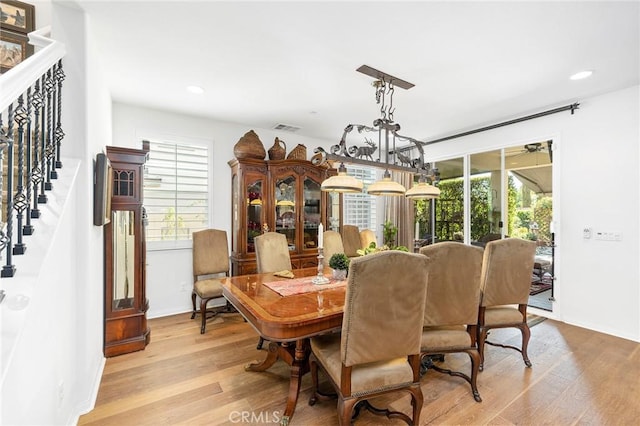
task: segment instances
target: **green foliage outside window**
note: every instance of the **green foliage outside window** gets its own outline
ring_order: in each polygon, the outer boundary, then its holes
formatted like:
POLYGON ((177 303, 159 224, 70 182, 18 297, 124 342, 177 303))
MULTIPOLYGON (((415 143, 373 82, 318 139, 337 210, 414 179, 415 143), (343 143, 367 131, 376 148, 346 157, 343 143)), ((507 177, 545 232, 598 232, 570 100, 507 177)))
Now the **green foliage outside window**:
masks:
MULTIPOLYGON (((508 180, 507 203, 508 209, 506 234, 513 237, 535 240, 541 240, 546 243, 550 242, 550 233, 549 228, 552 212, 552 203, 550 197, 535 198, 535 194, 524 194, 524 191, 531 191, 523 186, 519 192, 513 177, 509 175, 508 180), (524 198, 532 200, 532 208, 519 208, 524 198), (535 219, 539 229, 534 233, 530 228, 535 219)), ((441 191, 440 197, 436 201, 436 225, 435 236, 438 241, 454 240, 456 235, 463 234, 463 179, 458 178, 441 181, 438 186, 441 191)), ((471 241, 478 241, 482 236, 496 231, 491 229, 491 186, 490 177, 472 177, 470 181, 471 241)), ((416 216, 420 224, 421 235, 429 234, 431 201, 427 200, 417 200, 416 205, 416 216)), ((494 217, 494 230, 498 221, 500 217, 494 217)))
POLYGON ((535 219, 538 225, 537 240, 541 241, 547 245, 551 244, 551 236, 550 225, 552 218, 552 197, 542 197, 537 200, 533 210, 535 219))
POLYGON ((175 209, 172 207, 168 207, 162 221, 164 224, 169 226, 163 226, 161 230, 162 240, 173 240, 177 238, 175 237, 181 234, 180 230, 187 231, 182 216, 176 216, 175 209))

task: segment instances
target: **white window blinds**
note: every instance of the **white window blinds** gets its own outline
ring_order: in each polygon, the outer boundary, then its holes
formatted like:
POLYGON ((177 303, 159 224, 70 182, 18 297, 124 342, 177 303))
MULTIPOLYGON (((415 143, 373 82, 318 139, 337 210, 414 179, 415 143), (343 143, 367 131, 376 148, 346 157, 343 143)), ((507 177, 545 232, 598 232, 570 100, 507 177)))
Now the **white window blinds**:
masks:
POLYGON ((167 241, 190 240, 192 232, 208 228, 209 196, 209 160, 208 148, 203 145, 184 143, 150 141, 149 157, 145 166, 144 183, 144 204, 148 218, 148 225, 146 229, 147 241, 167 241))

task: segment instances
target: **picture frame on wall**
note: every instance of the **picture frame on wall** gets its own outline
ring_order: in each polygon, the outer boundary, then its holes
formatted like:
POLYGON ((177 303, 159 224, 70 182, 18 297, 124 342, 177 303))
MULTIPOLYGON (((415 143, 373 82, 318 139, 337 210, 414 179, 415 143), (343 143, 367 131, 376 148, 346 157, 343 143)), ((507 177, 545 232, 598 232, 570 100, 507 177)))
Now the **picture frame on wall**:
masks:
POLYGON ((27 34, 16 33, 8 31, 0 31, 0 73, 4 73, 20 63, 34 53, 34 46, 28 43, 29 40, 27 34))
POLYGON ((0 0, 0 29, 4 31, 5 30, 26 34, 35 30, 35 6, 27 3, 13 0, 0 0))

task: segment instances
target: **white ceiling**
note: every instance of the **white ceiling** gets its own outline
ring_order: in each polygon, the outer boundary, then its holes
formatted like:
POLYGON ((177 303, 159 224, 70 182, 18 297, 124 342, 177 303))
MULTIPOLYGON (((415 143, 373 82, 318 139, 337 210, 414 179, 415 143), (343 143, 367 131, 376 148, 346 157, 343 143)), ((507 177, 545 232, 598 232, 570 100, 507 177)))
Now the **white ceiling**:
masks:
POLYGON ((279 123, 301 127, 295 134, 337 141, 348 123, 371 125, 379 115, 371 78, 355 71, 363 63, 415 84, 410 90, 395 89, 395 119, 402 127, 401 133, 424 141, 575 102, 594 95, 639 84, 639 2, 479 2, 322 2, 116 1, 80 1, 80 6, 86 10, 113 100, 245 124, 250 127, 270 128, 279 123), (585 68, 595 71, 591 79, 570 82, 570 75, 585 68), (202 96, 186 92, 186 85, 198 85, 206 90, 202 96))

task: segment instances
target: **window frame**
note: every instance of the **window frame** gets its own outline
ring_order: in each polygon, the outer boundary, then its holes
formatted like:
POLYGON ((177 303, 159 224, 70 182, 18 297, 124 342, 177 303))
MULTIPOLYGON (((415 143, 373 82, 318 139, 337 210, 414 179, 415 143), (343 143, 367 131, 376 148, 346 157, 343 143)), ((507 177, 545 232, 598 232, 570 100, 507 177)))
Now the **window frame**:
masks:
MULTIPOLYGON (((213 177, 213 141, 200 138, 187 137, 172 135, 149 135, 139 139, 151 141, 149 143, 160 143, 180 145, 193 145, 206 148, 207 152, 207 223, 205 228, 211 228, 213 213, 213 189, 215 185, 213 177)), ((160 241, 146 241, 147 251, 179 250, 192 248, 192 238, 190 234, 188 239, 179 239, 160 241)), ((143 188, 143 207, 144 205, 144 186, 143 188)), ((145 163, 145 171, 147 166, 145 163)))

